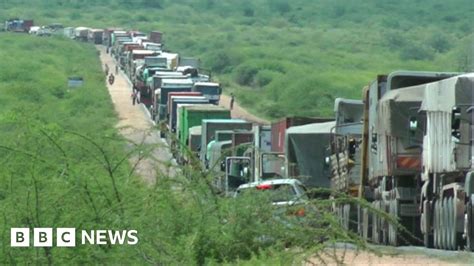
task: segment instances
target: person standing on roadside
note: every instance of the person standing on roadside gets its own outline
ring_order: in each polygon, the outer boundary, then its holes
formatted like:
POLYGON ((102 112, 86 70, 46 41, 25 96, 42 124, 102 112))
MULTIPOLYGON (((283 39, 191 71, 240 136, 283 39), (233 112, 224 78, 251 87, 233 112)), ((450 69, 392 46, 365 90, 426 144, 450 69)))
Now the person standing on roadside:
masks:
POLYGON ((232 110, 234 105, 235 97, 233 93, 231 93, 230 108, 230 110, 232 110))
POLYGON ((117 76, 119 71, 119 67, 117 64, 115 67, 115 73, 117 76))
POLYGON ((132 98, 132 105, 136 105, 135 104, 137 100, 137 91, 135 90, 134 89, 131 96, 132 98))

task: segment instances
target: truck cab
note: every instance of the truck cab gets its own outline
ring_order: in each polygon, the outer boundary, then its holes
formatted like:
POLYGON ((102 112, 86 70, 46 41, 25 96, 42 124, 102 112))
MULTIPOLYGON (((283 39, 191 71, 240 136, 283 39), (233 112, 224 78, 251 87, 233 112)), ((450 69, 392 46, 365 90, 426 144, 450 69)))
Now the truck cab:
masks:
POLYGON ((191 91, 200 92, 208 99, 210 103, 217 105, 218 105, 220 100, 220 96, 222 92, 222 88, 221 88, 219 83, 207 82, 196 82, 193 87, 191 91))

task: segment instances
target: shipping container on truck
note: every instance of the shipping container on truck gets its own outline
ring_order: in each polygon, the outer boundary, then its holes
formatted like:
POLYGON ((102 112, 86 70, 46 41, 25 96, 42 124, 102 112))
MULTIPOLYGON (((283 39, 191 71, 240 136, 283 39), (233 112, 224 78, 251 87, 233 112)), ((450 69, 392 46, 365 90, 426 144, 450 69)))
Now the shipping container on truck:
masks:
POLYGON ((88 34, 88 41, 95 44, 102 44, 103 42, 103 36, 104 30, 100 29, 89 29, 88 34))
POLYGON ((87 42, 88 34, 90 28, 84 27, 76 27, 74 30, 74 39, 82 41, 87 42))
POLYGON ((18 32, 28 33, 32 26, 34 26, 34 24, 33 20, 24 20, 16 18, 14 19, 10 19, 6 21, 5 22, 5 31, 18 32))
POLYGON ((182 104, 178 104, 177 106, 176 125, 176 134, 175 132, 177 142, 180 142, 178 143, 174 143, 177 145, 181 145, 181 135, 180 137, 182 126, 183 128, 183 123, 182 118, 183 120, 183 114, 184 110, 186 107, 197 106, 211 106, 211 104, 191 104, 186 103, 182 104))
POLYGON ((150 41, 154 42, 155 43, 162 44, 162 40, 163 34, 159 31, 152 31, 151 33, 150 31, 149 37, 150 41))
POLYGON ((178 137, 181 143, 182 151, 181 149, 181 154, 186 154, 185 147, 189 147, 189 134, 191 127, 201 126, 203 120, 218 119, 230 119, 231 117, 230 110, 224 108, 224 107, 212 105, 213 106, 205 105, 198 106, 188 106, 182 107, 180 111, 178 111, 180 115, 180 125, 177 129, 179 133, 178 137))
POLYGON ((178 66, 179 54, 176 53, 162 52, 161 51, 160 56, 167 58, 167 65, 168 69, 170 69, 175 70, 178 66))
POLYGON ((142 90, 144 86, 147 86, 147 82, 148 78, 156 74, 154 73, 161 72, 167 70, 167 59, 158 55, 159 56, 148 56, 143 59, 143 61, 139 62, 137 60, 132 73, 133 77, 132 82, 135 88, 139 90, 142 90))
POLYGON ((112 36, 111 36, 114 31, 121 31, 124 29, 120 28, 107 28, 104 30, 103 39, 103 44, 108 47, 110 48, 112 45, 112 36))
POLYGON ((168 126, 171 133, 176 133, 177 110, 178 104, 209 104, 209 101, 203 96, 172 96, 170 102, 168 102, 169 111, 168 116, 168 126))
POLYGON ((271 128, 271 152, 283 152, 284 150, 285 133, 287 128, 294 126, 298 126, 313 123, 325 122, 332 121, 332 118, 324 118, 302 117, 288 117, 279 121, 272 123, 271 128))
MULTIPOLYGON (((73 39, 74 37, 74 28, 72 27, 65 27, 63 30, 63 35, 68 38, 73 39)), ((39 30, 39 27, 38 28, 39 30)))
POLYGON ((244 120, 238 119, 206 119, 202 121, 202 132, 201 149, 200 158, 203 164, 207 169, 208 165, 208 160, 206 157, 207 148, 209 143, 214 140, 215 136, 215 131, 220 130, 230 130, 239 129, 252 130, 252 123, 244 120))
POLYGON ((147 50, 151 50, 160 52, 162 51, 162 47, 161 44, 152 42, 148 42, 144 41, 141 43, 143 47, 147 50))
MULTIPOLYGON (((168 102, 171 102, 171 97, 176 96, 202 96, 202 93, 198 92, 171 92, 169 93, 168 94, 168 102)), ((168 113, 171 113, 171 106, 168 106, 168 113)))
POLYGON ((191 90, 193 83, 190 79, 161 78, 160 84, 161 82, 159 89, 154 92, 159 94, 159 105, 157 111, 158 111, 157 116, 158 121, 165 121, 168 114, 167 110, 168 108, 168 94, 171 92, 191 92, 191 90))
MULTIPOLYGON (((136 70, 138 66, 136 65, 140 62, 142 63, 144 62, 146 57, 153 57, 157 55, 158 54, 154 51, 149 50, 145 50, 141 47, 138 49, 134 48, 128 53, 128 57, 126 61, 126 71, 131 81, 135 80, 135 76, 134 75, 136 70)), ((148 91, 149 98, 150 100, 151 98, 151 91, 148 91)), ((144 88, 142 87, 140 91, 141 92, 142 92, 144 88)))
POLYGON ((169 70, 161 70, 156 72, 153 76, 149 77, 146 82, 146 88, 152 91, 152 96, 151 105, 150 107, 153 111, 153 120, 158 123, 159 108, 161 100, 161 85, 163 79, 188 79, 180 73, 169 70))

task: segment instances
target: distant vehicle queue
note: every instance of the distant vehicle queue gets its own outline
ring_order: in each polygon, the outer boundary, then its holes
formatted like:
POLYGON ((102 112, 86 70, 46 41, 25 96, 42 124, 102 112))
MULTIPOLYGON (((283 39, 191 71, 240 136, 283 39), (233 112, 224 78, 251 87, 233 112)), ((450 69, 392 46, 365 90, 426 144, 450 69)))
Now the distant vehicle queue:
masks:
MULTIPOLYGON (((363 90, 364 98, 360 100, 337 98, 334 104, 334 116, 329 118, 289 117, 267 125, 232 118, 230 109, 218 106, 222 89, 219 83, 213 82, 209 71, 202 69, 200 59, 183 57, 164 49, 163 34, 157 30, 147 34, 137 31, 129 31, 118 28, 94 29, 84 27, 62 28, 62 33, 69 38, 104 45, 133 85, 133 89, 139 93, 140 103, 144 104, 159 127, 161 137, 165 138, 179 164, 189 164, 207 171, 212 177, 215 190, 225 196, 234 196, 244 190, 255 189, 271 190, 273 186, 295 190, 283 201, 291 203, 291 195, 299 195, 307 189, 323 188, 332 189, 329 198, 341 193, 366 200, 372 208, 364 208, 354 204, 333 204, 333 210, 339 218, 342 225, 375 243, 395 245, 408 244, 420 244, 441 249, 459 249, 474 250, 474 74, 439 72, 397 71, 386 75, 380 75, 363 90), (392 214, 405 228, 404 232, 388 220, 381 212, 392 214)), ((32 22, 9 21, 8 28, 13 31, 32 30, 32 22)))

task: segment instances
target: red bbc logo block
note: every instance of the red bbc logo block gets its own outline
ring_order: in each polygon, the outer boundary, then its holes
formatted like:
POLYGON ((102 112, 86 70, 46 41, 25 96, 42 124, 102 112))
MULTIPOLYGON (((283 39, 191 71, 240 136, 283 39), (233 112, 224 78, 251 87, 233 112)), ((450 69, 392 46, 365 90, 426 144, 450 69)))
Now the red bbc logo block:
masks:
MULTIPOLYGON (((52 247, 54 237, 52 228, 33 228, 33 247, 52 247)), ((76 232, 75 228, 56 228, 56 247, 76 247, 76 232)), ((30 242, 30 228, 11 228, 11 247, 29 247, 31 243, 30 242)))

